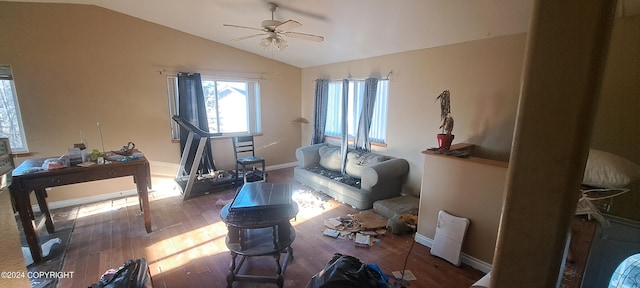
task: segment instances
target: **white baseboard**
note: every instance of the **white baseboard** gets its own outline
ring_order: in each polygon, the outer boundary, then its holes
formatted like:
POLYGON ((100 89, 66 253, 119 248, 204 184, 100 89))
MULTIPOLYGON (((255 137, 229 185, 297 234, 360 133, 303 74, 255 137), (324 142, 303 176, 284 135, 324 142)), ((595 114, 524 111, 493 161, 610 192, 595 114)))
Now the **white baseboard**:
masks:
MULTIPOLYGON (((462 262, 468 265, 485 273, 489 273, 492 269, 492 265, 462 252, 460 257, 462 262)), ((415 240, 418 243, 426 246, 431 248, 433 244, 433 239, 427 237, 423 235, 416 233, 415 240)))
MULTIPOLYGON (((128 190, 111 193, 79 198, 51 202, 47 203, 50 210, 80 205, 98 202, 108 200, 122 198, 126 197, 137 196, 137 189, 132 189, 128 190)), ((40 212, 40 207, 36 204, 31 206, 34 212, 40 212)))
POLYGON ((290 163, 285 163, 281 164, 273 165, 266 166, 265 169, 267 171, 277 170, 280 169, 289 168, 297 166, 298 163, 296 162, 288 162, 290 163))

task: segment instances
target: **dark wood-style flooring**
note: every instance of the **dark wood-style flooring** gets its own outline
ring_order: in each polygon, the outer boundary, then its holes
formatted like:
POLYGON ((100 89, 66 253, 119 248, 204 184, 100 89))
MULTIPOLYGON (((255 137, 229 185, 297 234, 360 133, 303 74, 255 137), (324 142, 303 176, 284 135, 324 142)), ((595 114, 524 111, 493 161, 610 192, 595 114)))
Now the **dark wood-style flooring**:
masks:
MULTIPOLYGON (((229 252, 225 245, 226 227, 219 218, 220 204, 231 200, 236 191, 232 189, 183 201, 178 191, 155 186, 156 190, 150 194, 150 202, 153 233, 146 233, 139 211, 137 197, 132 197, 79 206, 76 221, 66 253, 61 271, 74 271, 73 278, 60 279, 58 287, 85 287, 97 281, 106 270, 119 267, 127 260, 144 257, 149 263, 154 287, 226 287, 226 277, 230 262, 229 252)), ((319 273, 335 253, 351 255, 358 258, 364 263, 376 263, 387 274, 402 270, 404 265, 418 278, 407 287, 455 288, 468 287, 483 276, 482 272, 465 265, 457 267, 439 258, 431 256, 427 247, 414 242, 413 235, 396 236, 389 233, 380 237, 380 241, 367 248, 356 247, 352 240, 331 238, 323 235, 324 219, 358 213, 354 208, 331 200, 325 209, 302 209, 293 223, 297 235, 293 245, 295 258, 289 264, 285 276, 285 287, 305 287, 314 274, 319 273)), ((269 275, 275 271, 273 257, 258 257, 249 259, 243 268, 254 273, 269 275)), ((294 189, 309 189, 293 180, 293 168, 270 171, 268 182, 291 182, 294 189)), ((232 287, 277 287, 273 284, 262 284, 246 282, 236 283, 232 287)))

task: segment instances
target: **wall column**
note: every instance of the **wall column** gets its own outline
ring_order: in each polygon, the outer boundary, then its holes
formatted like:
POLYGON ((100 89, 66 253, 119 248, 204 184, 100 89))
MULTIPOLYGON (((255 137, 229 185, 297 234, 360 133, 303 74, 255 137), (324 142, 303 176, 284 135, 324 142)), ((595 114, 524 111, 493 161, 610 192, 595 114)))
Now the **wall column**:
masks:
POLYGON ((598 100, 606 53, 616 4, 616 0, 595 0, 573 1, 539 0, 534 3, 530 32, 528 36, 522 86, 505 192, 504 202, 493 265, 491 287, 557 287, 564 257, 565 245, 579 195, 578 187, 581 182, 589 147, 589 143, 598 100))

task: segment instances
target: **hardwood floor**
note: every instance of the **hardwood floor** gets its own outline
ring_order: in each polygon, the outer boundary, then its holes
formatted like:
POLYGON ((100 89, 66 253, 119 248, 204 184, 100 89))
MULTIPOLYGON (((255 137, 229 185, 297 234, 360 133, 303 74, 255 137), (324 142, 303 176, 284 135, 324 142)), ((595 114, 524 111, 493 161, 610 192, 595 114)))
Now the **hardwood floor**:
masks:
MULTIPOLYGON (((219 218, 220 204, 233 198, 235 190, 228 190, 183 201, 181 195, 176 190, 159 188, 150 194, 150 201, 153 233, 146 234, 136 197, 107 201, 79 207, 78 215, 61 271, 74 271, 73 278, 59 280, 59 287, 85 287, 97 281, 106 270, 121 266, 126 260, 145 257, 149 264, 154 287, 226 287, 226 278, 231 258, 225 245, 226 227, 219 218)), ((358 258, 364 263, 377 263, 384 273, 402 270, 406 258, 406 268, 416 276, 417 280, 411 281, 409 287, 444 287, 449 288, 468 287, 483 276, 482 272, 468 266, 456 267, 441 259, 430 255, 427 247, 414 242, 412 235, 395 236, 389 233, 380 237, 380 241, 367 248, 357 247, 352 240, 331 238, 322 235, 324 219, 358 213, 353 207, 330 200, 325 210, 301 208, 297 218, 292 223, 296 230, 296 238, 292 246, 294 250, 294 259, 290 262, 285 275, 285 287, 305 287, 313 275, 319 272, 335 253, 347 254, 358 258)), ((276 271, 272 257, 249 258, 242 269, 267 276, 276 271)), ((291 182, 294 189, 309 189, 293 180, 293 168, 269 172, 269 182, 291 182)), ((260 284, 248 282, 236 282, 232 287, 277 287, 273 284, 260 284)))

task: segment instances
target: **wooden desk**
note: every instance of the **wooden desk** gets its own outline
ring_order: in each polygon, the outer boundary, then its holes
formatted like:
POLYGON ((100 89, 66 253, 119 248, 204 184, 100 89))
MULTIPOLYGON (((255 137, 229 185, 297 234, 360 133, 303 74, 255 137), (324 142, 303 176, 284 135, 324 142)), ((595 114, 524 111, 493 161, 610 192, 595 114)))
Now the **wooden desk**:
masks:
POLYGON ((234 281, 272 282, 282 288, 284 281, 284 275, 288 263, 293 257, 293 250, 291 246, 295 238, 295 231, 289 221, 297 215, 298 206, 291 198, 291 188, 289 183, 277 184, 258 182, 251 182, 244 184, 232 203, 225 205, 221 211, 221 219, 227 224, 228 232, 226 244, 230 251, 232 258, 230 269, 227 276, 227 287, 231 287, 234 281), (276 266, 276 276, 264 276, 244 274, 238 274, 246 258, 258 256, 271 256, 275 258, 276 266), (281 265, 280 261, 280 253, 285 253, 285 259, 281 265), (241 256, 239 263, 235 263, 237 256, 241 256))
POLYGON ((132 176, 137 188, 140 208, 143 214, 146 231, 151 232, 150 214, 147 188, 151 188, 149 162, 143 157, 138 159, 126 162, 114 162, 109 164, 95 165, 88 167, 72 167, 32 172, 43 165, 45 159, 27 159, 12 172, 12 183, 10 187, 11 197, 15 208, 18 212, 34 262, 38 264, 42 259, 42 253, 37 234, 43 220, 49 234, 56 230, 46 200, 47 195, 46 188, 93 181, 132 176), (30 196, 31 191, 34 192, 43 217, 37 221, 31 207, 30 196), (34 221, 38 223, 34 227, 34 221))

